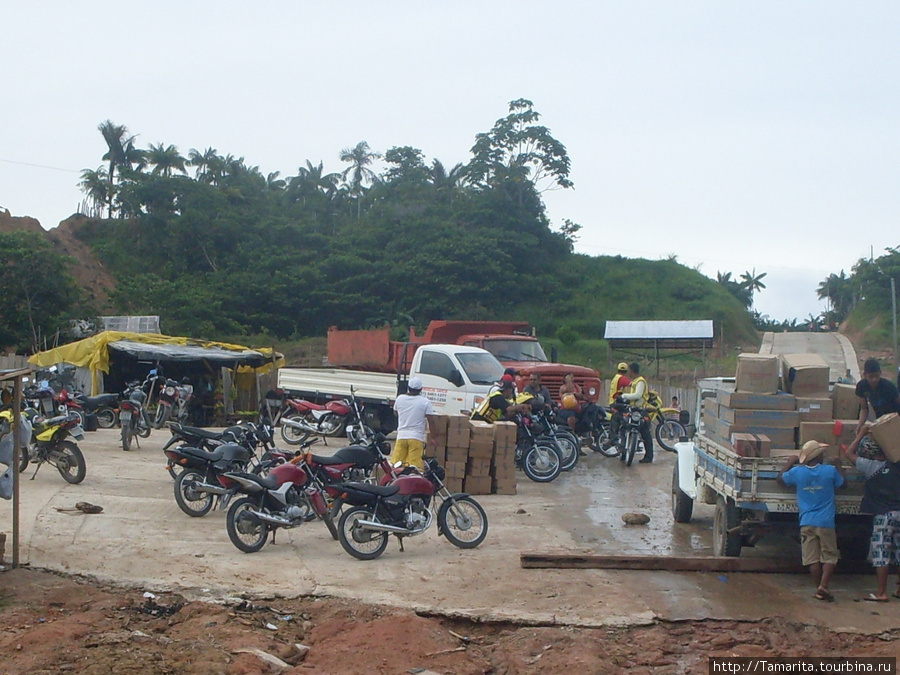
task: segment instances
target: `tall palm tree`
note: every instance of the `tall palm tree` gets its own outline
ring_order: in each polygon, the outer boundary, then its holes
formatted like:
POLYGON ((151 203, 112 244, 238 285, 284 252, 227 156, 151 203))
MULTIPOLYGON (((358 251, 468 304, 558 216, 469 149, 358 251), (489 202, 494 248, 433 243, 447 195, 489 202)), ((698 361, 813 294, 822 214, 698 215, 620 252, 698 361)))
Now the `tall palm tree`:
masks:
POLYGON ((81 174, 80 187, 87 197, 91 205, 91 216, 102 217, 104 207, 108 206, 110 202, 110 186, 105 168, 101 166, 96 170, 84 169, 81 174))
POLYGON ((107 197, 110 218, 113 212, 112 203, 115 192, 115 177, 124 167, 130 167, 128 154, 130 146, 133 157, 134 145, 134 136, 128 136, 127 126, 114 124, 110 119, 97 126, 107 145, 108 151, 101 158, 109 162, 109 168, 107 174, 109 189, 107 197))
POLYGON ((146 162, 153 167, 151 174, 156 175, 162 175, 166 177, 170 177, 174 171, 182 173, 186 173, 186 160, 178 151, 177 147, 172 144, 165 146, 161 143, 157 145, 150 144, 149 148, 146 154, 146 162))
POLYGON ((195 179, 204 183, 215 183, 217 178, 221 174, 221 170, 223 163, 223 158, 219 156, 216 148, 208 147, 205 151, 201 152, 193 148, 189 152, 188 164, 196 168, 195 179))
POLYGON ((380 158, 380 154, 372 151, 367 142, 362 141, 352 148, 346 148, 341 151, 340 158, 341 162, 349 162, 350 166, 342 173, 344 180, 350 184, 350 192, 357 197, 357 216, 359 219, 361 212, 361 195, 363 191, 365 182, 373 182, 376 178, 376 174, 369 167, 375 159, 380 158))
POLYGON ((740 275, 741 283, 740 285, 750 293, 751 305, 752 308, 753 298, 755 292, 765 289, 766 285, 761 280, 768 274, 766 273, 756 274, 754 267, 752 271, 748 271, 740 275))

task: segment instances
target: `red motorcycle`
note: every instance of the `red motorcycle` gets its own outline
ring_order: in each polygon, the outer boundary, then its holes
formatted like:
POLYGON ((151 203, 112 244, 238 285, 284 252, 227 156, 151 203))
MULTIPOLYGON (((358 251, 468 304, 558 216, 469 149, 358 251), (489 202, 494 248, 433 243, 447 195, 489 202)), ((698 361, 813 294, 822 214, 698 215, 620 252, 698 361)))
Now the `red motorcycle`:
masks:
POLYGON ((424 533, 436 518, 439 535, 443 535, 454 545, 461 548, 475 548, 485 539, 488 529, 487 516, 480 504, 470 496, 463 493, 451 494, 443 482, 445 472, 435 458, 427 458, 424 473, 409 467, 385 485, 358 483, 345 484, 341 488, 340 498, 344 503, 355 505, 343 514, 338 525, 338 536, 342 546, 351 556, 363 560, 374 560, 385 551, 390 533, 398 537, 403 552, 403 538, 424 533))
POLYGON ((266 543, 269 533, 281 527, 293 528, 317 518, 323 520, 334 538, 339 538, 333 520, 340 511, 340 502, 334 503, 346 481, 374 480, 374 468, 379 465, 389 477, 395 475, 386 455, 389 445, 381 438, 374 438, 370 446, 350 446, 340 449, 332 456, 319 456, 309 453, 297 456, 289 462, 272 468, 266 477, 244 472, 226 472, 218 478, 225 488, 236 488, 247 495, 233 503, 227 515, 226 524, 230 540, 240 550, 247 553, 259 551, 266 543))
POLYGON ((289 403, 294 408, 294 412, 283 415, 281 419, 281 434, 284 441, 291 445, 301 444, 311 435, 319 435, 327 437, 336 437, 346 435, 352 443, 367 444, 374 435, 371 429, 363 423, 364 408, 356 399, 352 386, 349 399, 330 401, 323 405, 304 400, 290 399, 289 403))

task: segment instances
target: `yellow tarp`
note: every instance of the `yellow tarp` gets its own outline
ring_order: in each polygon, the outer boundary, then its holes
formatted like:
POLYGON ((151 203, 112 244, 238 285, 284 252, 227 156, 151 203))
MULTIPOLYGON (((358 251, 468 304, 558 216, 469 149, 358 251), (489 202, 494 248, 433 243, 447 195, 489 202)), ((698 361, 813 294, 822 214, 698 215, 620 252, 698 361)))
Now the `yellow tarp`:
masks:
MULTIPOLYGON (((89 368, 92 375, 92 390, 95 394, 100 391, 100 372, 109 373, 109 344, 115 342, 124 340, 149 344, 160 344, 189 345, 206 348, 215 348, 233 351, 244 351, 251 348, 232 344, 156 334, 126 332, 122 331, 105 331, 88 338, 35 354, 29 358, 29 362, 41 367, 46 367, 59 363, 68 363, 76 366, 89 368)), ((250 366, 238 366, 238 372, 269 372, 273 367, 282 367, 285 362, 283 356, 275 352, 273 361, 257 368, 250 366)), ((274 350, 270 348, 252 348, 268 358, 272 359, 274 350)))

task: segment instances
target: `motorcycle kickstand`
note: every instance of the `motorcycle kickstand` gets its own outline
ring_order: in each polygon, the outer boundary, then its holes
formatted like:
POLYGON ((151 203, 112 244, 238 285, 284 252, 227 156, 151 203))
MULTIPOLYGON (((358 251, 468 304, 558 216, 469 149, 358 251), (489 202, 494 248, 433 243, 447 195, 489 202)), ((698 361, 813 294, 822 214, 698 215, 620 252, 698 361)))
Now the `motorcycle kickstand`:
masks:
POLYGON ((403 537, 398 535, 397 536, 397 540, 398 538, 400 549, 400 553, 405 552, 403 542, 403 537))
POLYGON ((40 468, 44 462, 38 462, 34 473, 30 479, 30 480, 34 480, 40 468))

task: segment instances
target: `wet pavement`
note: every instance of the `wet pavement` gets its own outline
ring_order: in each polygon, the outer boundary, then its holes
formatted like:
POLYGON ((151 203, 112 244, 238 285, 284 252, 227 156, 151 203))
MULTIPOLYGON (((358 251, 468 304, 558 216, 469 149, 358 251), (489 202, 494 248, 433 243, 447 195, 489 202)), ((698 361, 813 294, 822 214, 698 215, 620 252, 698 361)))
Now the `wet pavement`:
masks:
MULTIPOLYGON (((820 623, 832 628, 878 632, 895 626, 900 618, 900 601, 875 606, 855 601, 873 588, 874 576, 837 576, 831 586, 838 602, 829 605, 814 600, 810 579, 799 575, 689 573, 579 569, 522 569, 518 558, 523 553, 710 555, 713 507, 697 504, 691 524, 675 524, 670 515, 670 487, 675 455, 659 451, 655 464, 627 467, 617 460, 590 453, 573 471, 548 484, 531 483, 520 472, 517 496, 477 496, 488 513, 490 528, 485 543, 475 550, 459 550, 432 531, 406 541, 404 553, 392 539, 384 556, 372 562, 357 561, 346 554, 321 523, 313 522, 293 530, 279 530, 275 541, 254 554, 242 554, 227 540, 222 511, 190 519, 178 509, 160 450, 167 436, 155 432, 137 451, 123 453, 113 430, 90 433, 82 444, 89 470, 82 485, 68 485, 48 466, 32 481, 22 481, 22 560, 38 567, 89 576, 101 580, 209 599, 309 595, 342 597, 488 621, 594 626, 640 624, 662 619, 757 619, 778 615, 793 621, 820 623), (102 514, 88 515, 56 510, 71 507, 79 500, 104 506, 102 514), (626 526, 620 517, 627 512, 644 512, 652 518, 647 526, 626 526)), ((788 538, 773 538, 742 554, 746 556, 799 556, 799 546, 788 538)), ((0 531, 10 533, 11 503, 0 501, 0 531)), ((6 559, 10 558, 12 542, 8 540, 6 559)))

